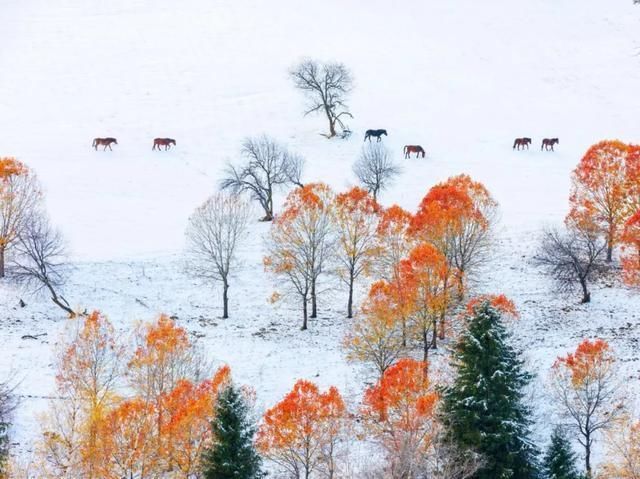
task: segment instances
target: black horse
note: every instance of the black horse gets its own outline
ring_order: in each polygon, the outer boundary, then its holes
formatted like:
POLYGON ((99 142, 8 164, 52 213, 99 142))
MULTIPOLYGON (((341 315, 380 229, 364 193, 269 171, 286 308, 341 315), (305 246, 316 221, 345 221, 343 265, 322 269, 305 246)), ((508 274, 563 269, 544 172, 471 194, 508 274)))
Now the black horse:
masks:
POLYGON ((371 129, 366 131, 364 140, 366 141, 368 138, 370 142, 371 140, 371 136, 376 137, 378 142, 381 141, 381 136, 383 135, 387 136, 387 132, 385 129, 371 130, 371 129))

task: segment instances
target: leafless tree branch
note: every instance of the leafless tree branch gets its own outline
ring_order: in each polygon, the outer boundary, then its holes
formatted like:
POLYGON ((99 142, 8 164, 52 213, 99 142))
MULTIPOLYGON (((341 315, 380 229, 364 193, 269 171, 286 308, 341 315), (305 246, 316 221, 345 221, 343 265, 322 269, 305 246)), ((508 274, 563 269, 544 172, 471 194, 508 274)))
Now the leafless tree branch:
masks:
POLYGON ((380 192, 386 189, 401 172, 401 168, 394 163, 389 152, 385 146, 381 144, 372 144, 364 146, 360 157, 354 165, 353 170, 359 181, 372 195, 376 201, 380 192))
POLYGON ((305 59, 291 69, 289 73, 295 86, 304 93, 308 101, 308 106, 305 112, 305 116, 317 112, 323 112, 326 116, 329 123, 329 133, 326 137, 330 138, 336 135, 335 127, 336 123, 344 130, 346 129, 341 119, 344 115, 352 117, 346 104, 346 100, 353 87, 353 80, 350 72, 343 63, 334 63, 320 64, 317 60, 305 59))

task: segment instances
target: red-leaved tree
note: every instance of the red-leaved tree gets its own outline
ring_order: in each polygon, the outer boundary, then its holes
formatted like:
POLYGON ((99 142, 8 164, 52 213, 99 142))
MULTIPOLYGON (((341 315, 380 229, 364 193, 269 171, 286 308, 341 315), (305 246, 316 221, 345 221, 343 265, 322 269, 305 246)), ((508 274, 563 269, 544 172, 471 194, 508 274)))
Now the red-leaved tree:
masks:
POLYGON ((378 382, 364 392, 362 414, 368 434, 383 447, 386 453, 387 465, 386 476, 396 479, 417 477, 423 467, 426 457, 436 438, 436 409, 438 402, 438 395, 429 377, 425 374, 426 366, 423 362, 410 359, 402 359, 386 370, 378 382))
POLYGON ((616 140, 607 140, 598 143, 590 147, 573 173, 568 222, 581 224, 590 223, 596 226, 607 240, 607 260, 611 261, 614 248, 619 241, 625 223, 633 213, 640 208, 640 198, 638 182, 640 167, 640 155, 637 148, 616 140))
POLYGON ((322 393, 314 383, 304 380, 298 380, 291 391, 277 404, 265 413, 257 435, 257 447, 263 455, 274 462, 294 477, 308 479, 316 470, 323 470, 328 477, 334 477, 336 467, 335 458, 336 450, 345 426, 345 404, 338 390, 334 386, 322 393))

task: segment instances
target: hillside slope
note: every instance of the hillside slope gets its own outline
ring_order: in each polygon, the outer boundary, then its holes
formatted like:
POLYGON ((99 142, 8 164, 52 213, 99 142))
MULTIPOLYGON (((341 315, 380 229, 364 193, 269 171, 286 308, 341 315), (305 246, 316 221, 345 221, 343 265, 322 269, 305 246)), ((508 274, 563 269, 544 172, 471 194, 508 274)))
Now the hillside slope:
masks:
MULTIPOLYGON (((0 5, 3 46, 0 50, 0 155, 14 155, 34 168, 44 185, 51 217, 67 237, 75 268, 67 293, 74 304, 102 310, 124 331, 136 320, 150 320, 159 312, 175 313, 216 361, 230 363, 238 380, 255 386, 260 407, 274 403, 299 376, 338 386, 355 400, 363 386, 364 371, 346 364, 339 346, 345 325, 342 291, 330 291, 321 301, 322 316, 305 333, 298 330, 298 309, 266 303, 274 286, 262 270, 263 236, 269 225, 256 223, 242 253, 243 265, 232 286, 232 320, 219 321, 218 292, 185 277, 180 256, 188 214, 215 189, 226 161, 237 159, 240 141, 244 136, 268 133, 306 156, 305 181, 324 181, 341 190, 355 183, 350 167, 358 155, 366 128, 387 128, 389 135, 384 141, 402 163, 404 174, 381 199, 414 210, 429 187, 453 174, 467 173, 484 183, 501 204, 495 259, 477 290, 504 292, 515 300, 523 315, 513 329, 542 385, 553 357, 573 347, 580 337, 598 335, 612 342, 636 391, 640 374, 640 298, 617 284, 598 287, 589 306, 575 306, 575 300, 555 297, 552 286, 529 264, 541 226, 560 222, 566 213, 570 172, 589 145, 605 137, 640 142, 638 129, 640 70, 640 10, 629 0, 567 0, 415 1, 399 4, 374 0, 365 3, 330 0, 314 4, 283 0, 268 3, 255 0, 140 0, 86 1, 4 0, 0 5), (303 56, 340 60, 351 68, 357 82, 351 102, 354 135, 349 141, 328 141, 318 134, 326 128, 321 117, 302 117, 303 99, 291 86, 286 70, 303 56), (402 160, 401 149, 406 143, 421 143, 427 150, 427 159, 402 160), (89 146, 95 136, 117 136, 119 143, 112 152, 95 151, 89 146), (155 136, 176 137, 178 147, 168 152, 150 151, 155 136), (512 152, 511 143, 516 135, 535 138, 531 151, 512 152), (561 138, 557 153, 539 152, 539 142, 544 136, 561 138)), ((22 292, 0 283, 0 340, 5 345, 0 364, 19 373, 23 398, 15 432, 23 450, 28 450, 37 432, 36 412, 43 410, 53 389, 52 352, 65 318, 43 298, 27 298, 28 308, 15 307, 22 292), (38 341, 20 339, 24 334, 48 333, 38 341)), ((543 420, 538 433, 547 434, 543 420)), ((540 414, 548 412, 540 400, 540 414)))

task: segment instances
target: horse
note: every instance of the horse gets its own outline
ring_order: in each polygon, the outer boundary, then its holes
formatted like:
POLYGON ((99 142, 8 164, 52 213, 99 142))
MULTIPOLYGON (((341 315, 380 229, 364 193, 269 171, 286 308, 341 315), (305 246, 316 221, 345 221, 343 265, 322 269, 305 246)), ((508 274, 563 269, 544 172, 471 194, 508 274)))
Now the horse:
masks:
POLYGON ((97 152, 97 148, 100 144, 104 146, 103 151, 105 151, 107 147, 112 151, 111 143, 112 145, 112 143, 117 145, 118 143, 116 138, 108 137, 106 138, 95 138, 93 141, 92 146, 97 152))
POLYGON ((176 145, 176 141, 174 139, 168 138, 155 138, 153 143, 153 147, 152 150, 158 149, 159 150, 161 149, 161 145, 165 147, 165 151, 169 149, 171 145, 171 144, 176 145))
POLYGON ((516 138, 513 145, 513 149, 516 149, 520 150, 520 146, 524 149, 525 145, 528 150, 530 145, 532 141, 531 138, 524 137, 522 138, 516 138))
POLYGON ((550 138, 552 139, 544 138, 542 142, 541 147, 541 151, 544 149, 554 151, 554 144, 559 144, 559 139, 557 138, 550 138))
POLYGON ((387 132, 385 129, 381 129, 375 130, 370 129, 365 132, 365 136, 364 140, 365 142, 368 138, 370 142, 371 141, 370 137, 376 137, 378 142, 381 141, 381 136, 383 135, 387 136, 387 132))
POLYGON ((416 158, 418 158, 422 153, 422 158, 426 157, 425 156, 425 150, 419 145, 405 145, 403 150, 404 152, 405 158, 410 158, 410 154, 413 152, 417 153, 416 154, 416 158))

